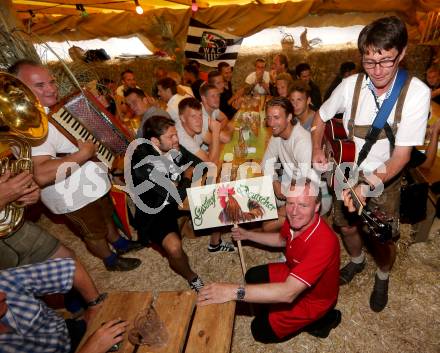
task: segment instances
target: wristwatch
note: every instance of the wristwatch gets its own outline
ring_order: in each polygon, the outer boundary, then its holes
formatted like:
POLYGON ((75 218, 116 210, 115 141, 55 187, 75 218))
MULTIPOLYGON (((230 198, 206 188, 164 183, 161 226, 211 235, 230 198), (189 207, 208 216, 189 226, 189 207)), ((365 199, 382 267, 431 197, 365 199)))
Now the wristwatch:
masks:
POLYGON ((236 300, 239 301, 243 301, 245 296, 245 289, 243 285, 240 285, 237 290, 236 295, 236 300))
POLYGON ((86 303, 87 307, 95 306, 103 302, 107 297, 107 293, 102 293, 98 295, 98 297, 91 301, 86 303))

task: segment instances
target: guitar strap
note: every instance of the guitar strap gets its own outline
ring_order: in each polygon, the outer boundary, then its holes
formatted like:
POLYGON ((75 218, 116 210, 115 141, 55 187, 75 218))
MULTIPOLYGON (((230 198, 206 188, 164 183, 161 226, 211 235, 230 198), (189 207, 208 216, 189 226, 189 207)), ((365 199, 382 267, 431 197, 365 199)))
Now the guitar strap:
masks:
POLYGON ((410 84, 411 78, 404 70, 399 70, 393 89, 388 99, 384 101, 372 125, 355 125, 354 121, 356 116, 362 82, 365 76, 363 73, 358 75, 353 96, 351 113, 348 125, 349 139, 353 141, 353 136, 365 139, 366 141, 358 156, 357 166, 358 166, 364 161, 371 149, 378 139, 388 138, 390 142, 390 154, 394 148, 395 136, 397 130, 397 126, 400 122, 405 98, 410 84), (386 121, 397 99, 397 103, 392 126, 391 128, 386 121), (383 119, 379 123, 378 119, 383 119))

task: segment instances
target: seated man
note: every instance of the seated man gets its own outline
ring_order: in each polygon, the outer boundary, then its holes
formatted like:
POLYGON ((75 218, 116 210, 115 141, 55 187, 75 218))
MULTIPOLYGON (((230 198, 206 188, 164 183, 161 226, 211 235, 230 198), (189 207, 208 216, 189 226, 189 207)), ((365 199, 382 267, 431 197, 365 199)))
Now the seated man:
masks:
POLYGON ((270 74, 270 95, 273 96, 277 96, 276 84, 276 80, 278 75, 284 73, 290 74, 293 80, 294 76, 294 72, 292 72, 289 68, 288 59, 286 55, 282 54, 276 54, 273 59, 273 63, 271 67, 270 74))
POLYGON ((160 98, 163 102, 167 104, 166 111, 175 122, 179 121, 178 105, 181 100, 190 96, 188 95, 183 95, 178 93, 177 88, 177 83, 171 77, 165 77, 167 78, 160 79, 157 83, 158 90, 158 94, 160 98))
POLYGON ((320 199, 319 186, 308 179, 299 180, 293 184, 287 197, 286 207, 287 219, 279 233, 264 233, 249 231, 239 227, 232 229, 234 240, 248 240, 271 247, 285 247, 286 263, 273 263, 257 266, 248 270, 245 276, 246 285, 223 283, 214 283, 205 286, 198 295, 198 305, 202 306, 215 303, 222 303, 233 300, 255 303, 268 303, 252 321, 251 330, 255 340, 265 343, 271 343, 284 341, 304 330, 315 336, 324 338, 328 336, 330 330, 338 325, 341 319, 340 311, 333 309, 337 303, 339 287, 340 246, 337 236, 319 215, 320 199))
POLYGON ((116 106, 119 117, 124 121, 129 119, 133 117, 133 113, 126 104, 124 97, 124 91, 129 88, 141 88, 137 86, 133 70, 127 69, 122 72, 120 76, 121 82, 122 84, 116 88, 115 94, 116 106))
MULTIPOLYGON (((211 162, 217 164, 219 159, 220 149, 220 130, 221 126, 220 122, 215 119, 210 118, 206 115, 202 117, 202 107, 199 101, 194 98, 185 98, 179 104, 180 123, 176 124, 179 140, 181 145, 204 162, 211 162), (206 151, 205 146, 209 149, 206 151)), ((236 250, 231 242, 222 241, 220 232, 214 232, 211 236, 208 248, 210 252, 232 252, 236 250)))
POLYGON ((303 81, 309 85, 311 90, 310 94, 312 107, 315 111, 321 107, 322 101, 320 90, 318 86, 312 81, 312 75, 310 66, 306 63, 302 63, 297 65, 295 69, 297 78, 303 81))
POLYGON ((263 227, 264 231, 278 231, 281 227, 285 220, 285 203, 287 191, 283 188, 289 186, 291 180, 302 176, 306 176, 310 168, 312 151, 310 133, 303 128, 293 117, 293 109, 292 105, 288 99, 283 97, 276 97, 266 103, 266 117, 268 127, 272 129, 272 134, 263 157, 262 166, 265 174, 273 175, 274 179, 273 184, 274 192, 277 200, 279 219, 270 221, 264 222, 263 227), (281 181, 274 164, 278 160, 280 161, 283 171, 281 181))
POLYGON ((232 118, 237 110, 233 105, 232 98, 233 94, 232 81, 233 68, 226 62, 223 61, 218 64, 217 69, 223 77, 225 87, 223 93, 221 93, 221 102, 220 109, 227 115, 229 119, 233 119, 232 118), (225 109, 226 105, 230 107, 229 110, 225 109))
MULTIPOLYGON (((0 347, 2 352, 26 353, 31 352, 51 352, 62 353, 74 352, 81 340, 86 330, 86 326, 101 308, 106 295, 99 293, 90 277, 80 262, 71 258, 49 260, 45 262, 0 271, 0 347), (84 315, 84 320, 65 320, 53 310, 47 307, 40 298, 42 295, 68 292, 73 286, 88 304, 88 308, 84 315)), ((128 323, 117 320, 111 320, 89 337, 78 353, 105 353, 115 344, 122 341, 128 323)))
POLYGON ((435 103, 440 104, 440 69, 436 66, 431 66, 427 69, 426 74, 426 83, 431 90, 431 98, 435 103))
POLYGON ((219 109, 220 105, 220 91, 214 86, 208 83, 206 83, 201 86, 200 90, 200 94, 202 101, 202 111, 204 123, 209 120, 216 120, 221 123, 220 140, 221 143, 227 143, 231 140, 234 129, 232 124, 229 124, 229 121, 224 113, 219 109))
MULTIPOLYGON (((140 249, 142 245, 128 240, 119 233, 112 217, 114 210, 109 194, 111 186, 107 169, 100 164, 93 161, 96 153, 97 147, 91 140, 83 142, 78 140, 78 148, 49 121, 48 135, 45 141, 41 144, 32 148, 32 158, 34 169, 35 181, 42 187, 41 198, 43 203, 53 214, 63 214, 70 220, 76 234, 80 235, 91 253, 102 260, 107 270, 112 271, 131 271, 142 263, 139 259, 119 256, 130 251, 140 249), (109 248, 109 242, 116 251, 114 252, 109 248)), ((54 78, 46 68, 35 62, 27 60, 20 60, 8 69, 29 87, 47 110, 56 105, 58 97, 58 90, 54 78)))
POLYGON ((193 169, 201 160, 179 145, 174 120, 160 116, 153 116, 144 123, 142 137, 149 140, 144 142, 137 147, 133 154, 131 162, 131 172, 133 180, 133 186, 138 188, 140 184, 145 184, 145 191, 133 198, 136 206, 135 223, 141 242, 145 244, 151 241, 164 249, 171 269, 188 281, 191 289, 198 291, 203 285, 201 278, 191 269, 187 256, 182 247, 177 220, 179 213, 178 207, 186 198, 186 188, 190 187, 193 169), (187 163, 191 164, 189 169, 187 163))
POLYGON ((265 71, 266 65, 265 60, 261 58, 257 58, 255 62, 255 71, 251 73, 246 77, 245 82, 248 86, 250 92, 254 94, 264 95, 269 94, 269 90, 270 76, 268 71, 265 71))
POLYGON ((194 98, 190 97, 182 100, 179 104, 179 112, 180 120, 176 125, 176 127, 180 143, 190 152, 199 158, 202 162, 207 162, 218 163, 220 152, 220 130, 221 126, 220 122, 215 119, 209 119, 205 114, 205 118, 202 114, 202 104, 194 98))
POLYGON ((277 75, 276 80, 276 84, 275 82, 277 92, 277 96, 282 97, 288 97, 289 89, 290 84, 291 86, 292 80, 291 75, 287 73, 282 73, 277 75))
POLYGON ((208 78, 208 83, 216 87, 220 93, 220 104, 219 109, 226 115, 229 120, 233 118, 236 112, 236 109, 230 105, 229 101, 232 96, 227 90, 226 83, 222 74, 218 71, 214 70, 209 73, 208 78))
POLYGON ((294 110, 294 116, 307 131, 311 129, 315 111, 310 108, 311 101, 310 92, 310 88, 307 83, 301 80, 294 80, 289 89, 289 93, 288 97, 293 106, 294 110))
POLYGON ((193 65, 187 65, 184 67, 183 78, 183 83, 188 86, 191 87, 194 97, 200 101, 201 100, 199 91, 200 87, 205 81, 199 78, 199 72, 197 68, 193 65))
POLYGON ((152 97, 147 97, 144 92, 140 89, 136 88, 128 88, 124 93, 125 100, 129 107, 133 110, 135 114, 142 117, 136 136, 137 138, 142 137, 143 125, 147 119, 153 116, 161 116, 170 117, 168 113, 162 109, 154 105, 155 101, 152 97))

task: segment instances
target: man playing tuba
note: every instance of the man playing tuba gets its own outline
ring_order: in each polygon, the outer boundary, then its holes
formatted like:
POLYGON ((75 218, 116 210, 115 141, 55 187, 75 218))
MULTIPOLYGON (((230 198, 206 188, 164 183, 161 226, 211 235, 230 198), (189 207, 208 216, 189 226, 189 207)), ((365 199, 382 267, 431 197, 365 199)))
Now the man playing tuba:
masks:
POLYGON ((27 141, 44 139, 47 132, 47 119, 38 101, 29 88, 20 81, 12 76, 5 73, 0 73, 0 127, 4 132, 0 133, 0 141, 11 146, 16 154, 17 159, 13 161, 6 157, 2 158, 0 162, 0 255, 0 270, 44 261, 48 259, 63 257, 74 257, 73 252, 66 248, 55 238, 35 224, 25 221, 23 217, 23 207, 37 202, 40 196, 40 189, 33 177, 32 165, 30 161, 30 146, 27 141))

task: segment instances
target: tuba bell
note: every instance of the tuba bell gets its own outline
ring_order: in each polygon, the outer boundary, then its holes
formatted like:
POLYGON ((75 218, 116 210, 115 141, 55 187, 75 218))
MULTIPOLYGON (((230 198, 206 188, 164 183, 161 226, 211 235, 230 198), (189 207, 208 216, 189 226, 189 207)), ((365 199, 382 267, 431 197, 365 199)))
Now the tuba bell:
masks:
MULTIPOLYGON (((15 77, 6 73, 0 72, 0 148, 4 151, 0 155, 0 176, 4 175, 8 170, 14 176, 24 171, 28 171, 32 174, 31 145, 39 144, 46 137, 48 130, 48 120, 43 107, 30 89, 25 84, 15 77)), ((12 234, 20 228, 24 221, 24 207, 18 202, 13 202, 6 205, 4 209, 0 211, 0 239, 12 234)))

